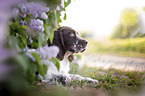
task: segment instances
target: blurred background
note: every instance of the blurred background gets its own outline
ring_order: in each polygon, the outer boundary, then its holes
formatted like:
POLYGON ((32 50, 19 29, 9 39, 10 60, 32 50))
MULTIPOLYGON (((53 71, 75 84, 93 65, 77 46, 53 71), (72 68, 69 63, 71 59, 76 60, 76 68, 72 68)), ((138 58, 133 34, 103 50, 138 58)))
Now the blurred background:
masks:
POLYGON ((112 31, 115 31, 115 28, 117 31, 118 26, 125 25, 122 27, 132 27, 131 29, 136 26, 135 25, 137 26, 138 21, 139 23, 138 16, 139 15, 141 10, 142 12, 145 4, 145 1, 143 0, 137 0, 139 1, 133 0, 110 0, 108 1, 104 0, 98 1, 100 0, 84 0, 86 1, 80 0, 72 0, 71 4, 67 7, 66 12, 67 10, 67 19, 63 21, 61 25, 69 26, 79 31, 79 32, 83 32, 84 31, 90 33, 88 34, 93 34, 93 38, 98 39, 107 39, 107 37, 111 35, 112 31))
POLYGON ((115 68, 120 65, 122 69, 129 70, 144 70, 145 47, 145 15, 145 1, 143 0, 90 0, 75 0, 71 2, 71 4, 67 7, 66 11, 67 15, 67 19, 62 22, 61 25, 64 26, 69 26, 81 33, 81 36, 85 38, 89 41, 87 51, 81 56, 85 59, 83 59, 83 64, 87 62, 87 65, 91 66, 89 65, 95 64, 92 66, 97 66, 108 68, 115 68), (136 69, 136 66, 141 66, 138 68, 143 68, 141 69, 136 69), (125 66, 129 64, 131 65, 126 67, 125 66))

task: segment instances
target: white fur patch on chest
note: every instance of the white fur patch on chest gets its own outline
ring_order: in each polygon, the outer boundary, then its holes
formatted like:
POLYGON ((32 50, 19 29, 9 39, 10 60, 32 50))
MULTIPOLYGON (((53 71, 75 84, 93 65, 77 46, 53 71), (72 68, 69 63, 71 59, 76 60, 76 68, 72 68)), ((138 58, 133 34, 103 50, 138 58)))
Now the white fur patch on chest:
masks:
POLYGON ((66 55, 65 58, 61 61, 60 62, 60 73, 68 74, 69 70, 70 70, 69 65, 68 57, 66 55))

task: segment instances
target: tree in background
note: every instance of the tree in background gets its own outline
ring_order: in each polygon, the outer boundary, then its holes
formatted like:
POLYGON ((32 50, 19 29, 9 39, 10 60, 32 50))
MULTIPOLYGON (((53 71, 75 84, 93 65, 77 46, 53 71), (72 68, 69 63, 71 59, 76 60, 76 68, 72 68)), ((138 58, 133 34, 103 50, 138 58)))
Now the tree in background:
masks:
POLYGON ((113 32, 111 36, 111 39, 113 39, 122 38, 120 39, 135 37, 141 37, 144 35, 139 33, 140 29, 139 14, 139 13, 136 9, 132 8, 127 8, 125 9, 121 12, 120 19, 120 24, 115 27, 113 32))

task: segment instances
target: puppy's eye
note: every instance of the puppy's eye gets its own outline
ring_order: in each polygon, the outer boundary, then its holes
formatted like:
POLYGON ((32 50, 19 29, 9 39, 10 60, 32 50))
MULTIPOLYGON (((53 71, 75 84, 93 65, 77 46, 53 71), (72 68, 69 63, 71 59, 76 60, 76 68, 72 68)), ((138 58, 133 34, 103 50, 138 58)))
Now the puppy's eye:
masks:
POLYGON ((72 33, 71 32, 70 37, 74 37, 76 35, 72 33))

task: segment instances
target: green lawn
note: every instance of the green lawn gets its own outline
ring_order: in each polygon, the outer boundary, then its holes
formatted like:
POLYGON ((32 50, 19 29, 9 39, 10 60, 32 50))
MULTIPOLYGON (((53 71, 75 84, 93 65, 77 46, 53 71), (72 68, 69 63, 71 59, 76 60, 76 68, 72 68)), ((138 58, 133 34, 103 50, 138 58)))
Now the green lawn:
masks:
POLYGON ((75 73, 85 77, 90 77, 99 81, 99 84, 88 84, 84 82, 86 81, 72 81, 71 86, 65 86, 65 87, 60 84, 61 85, 51 85, 44 83, 40 82, 36 82, 31 85, 33 92, 37 94, 34 96, 101 96, 99 95, 103 96, 105 95, 102 94, 106 94, 105 96, 124 96, 126 94, 131 92, 131 94, 137 94, 137 92, 141 92, 140 91, 144 85, 144 82, 145 76, 144 72, 125 72, 112 69, 106 70, 99 69, 93 68, 89 68, 84 66, 82 69, 74 72, 70 71, 73 73, 75 73))
POLYGON ((143 76, 145 75, 144 72, 126 71, 128 72, 125 72, 123 71, 112 69, 105 70, 93 68, 89 68, 85 66, 82 69, 75 73, 85 77, 90 77, 99 81, 99 84, 98 84, 93 87, 98 88, 100 88, 106 91, 110 91, 118 89, 136 89, 134 90, 141 88, 143 85, 145 77, 143 76))
POLYGON ((118 55, 122 56, 137 57, 145 58, 145 38, 133 38, 129 39, 123 39, 111 40, 101 41, 87 40, 89 41, 87 51, 86 49, 86 53, 91 54, 103 54, 118 55))

